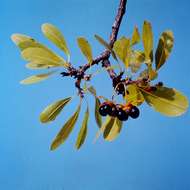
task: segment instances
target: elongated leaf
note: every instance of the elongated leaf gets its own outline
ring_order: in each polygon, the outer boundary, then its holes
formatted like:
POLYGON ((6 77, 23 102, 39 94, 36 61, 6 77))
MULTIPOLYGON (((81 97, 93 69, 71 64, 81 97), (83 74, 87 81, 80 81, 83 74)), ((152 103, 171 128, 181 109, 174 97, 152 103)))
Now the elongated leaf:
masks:
MULTIPOLYGON (((54 53, 48 48, 42 44, 38 42, 34 39, 28 36, 21 34, 13 34, 11 37, 11 38, 15 44, 19 47, 21 51, 26 50, 28 48, 38 48, 42 49, 49 54, 50 54, 54 53)), ((27 64, 26 67, 30 69, 45 69, 54 67, 58 67, 63 66, 68 67, 69 64, 68 64, 64 62, 66 61, 62 60, 64 63, 62 64, 49 63, 49 62, 37 60, 38 61, 34 61, 27 64)), ((58 56, 60 58, 57 54, 56 56, 58 56)))
POLYGON ((131 41, 131 45, 135 45, 135 44, 139 43, 141 38, 137 27, 135 27, 134 30, 131 41))
POLYGON ((22 84, 27 85, 37 83, 47 79, 48 78, 53 74, 55 73, 55 71, 51 71, 51 72, 40 74, 31 76, 19 82, 22 84))
POLYGON ((145 101, 157 111, 167 116, 177 116, 181 115, 187 110, 188 106, 188 100, 183 94, 176 90, 172 88, 162 87, 157 87, 157 90, 153 92, 148 92, 145 90, 141 88, 140 89, 145 99, 145 101))
POLYGON ((83 144, 86 138, 87 132, 87 128, 89 117, 89 111, 88 107, 87 107, 83 121, 82 126, 78 135, 77 140, 75 145, 76 149, 79 149, 83 144))
POLYGON ((40 121, 43 123, 47 123, 55 120, 56 118, 67 104, 71 101, 71 97, 70 97, 63 99, 55 102, 49 105, 41 112, 40 117, 40 121))
POLYGON ((104 131, 104 134, 103 135, 105 140, 108 141, 112 141, 116 139, 120 132, 122 128, 122 121, 118 120, 120 119, 114 118, 114 122, 113 125, 111 120, 109 124, 110 125, 107 125, 104 131))
POLYGON ((33 62, 30 62, 25 65, 27 67, 25 68, 36 70, 42 69, 46 69, 60 67, 60 65, 55 66, 57 65, 55 65, 41 64, 33 62))
POLYGON ((13 34, 11 35, 11 39, 19 48, 19 46, 22 42, 29 41, 34 41, 34 39, 26 35, 22 34, 13 34))
POLYGON ((11 37, 12 40, 20 49, 22 51, 27 48, 36 47, 45 49, 47 51, 52 51, 50 50, 45 46, 34 39, 32 37, 21 34, 13 34, 11 37))
POLYGON ((151 80, 155 80, 158 76, 158 75, 157 71, 152 68, 152 65, 148 65, 148 71, 149 79, 151 80))
POLYGON ((49 65, 56 66, 63 66, 67 68, 69 65, 69 64, 65 62, 65 60, 53 52, 47 51, 45 49, 41 48, 28 48, 24 50, 23 49, 22 54, 21 52, 23 58, 28 61, 32 62, 36 64, 41 64, 49 66, 49 65))
POLYGON ((159 40, 159 41, 156 52, 155 56, 156 70, 157 70, 165 63, 169 56, 171 51, 172 51, 174 41, 174 37, 172 31, 166 31, 164 32, 163 32, 159 40))
POLYGON ((103 134, 106 128, 111 128, 113 126, 115 118, 113 117, 107 116, 104 122, 101 127, 97 133, 94 141, 96 141, 99 137, 101 134, 102 132, 103 134))
POLYGON ((153 35, 152 30, 151 23, 147 22, 149 21, 144 21, 142 36, 142 38, 144 49, 146 60, 148 62, 152 62, 153 46, 153 35))
POLYGON ((64 125, 57 135, 55 139, 54 139, 52 144, 51 146, 51 150, 55 150, 58 147, 65 142, 65 141, 69 136, 73 129, 78 118, 80 111, 81 106, 80 103, 76 111, 75 112, 64 125))
POLYGON ((93 59, 91 47, 89 43, 85 38, 81 37, 79 38, 77 38, 78 45, 80 49, 83 54, 87 59, 89 63, 91 63, 93 59))
POLYGON ((140 70, 141 64, 145 62, 145 56, 144 52, 135 50, 134 50, 132 51, 131 52, 129 65, 130 67, 132 72, 134 73, 138 72, 139 68, 140 70))
POLYGON ((155 80, 158 76, 158 75, 157 71, 152 68, 152 65, 148 65, 148 68, 144 70, 140 73, 140 78, 147 78, 151 80, 155 80))
POLYGON ((99 127, 101 127, 102 123, 102 118, 100 114, 99 113, 99 108, 101 103, 99 99, 97 98, 95 98, 95 116, 96 122, 99 127))
POLYGON ((110 51, 114 59, 117 61, 117 58, 114 51, 113 52, 112 48, 104 39, 97 35, 95 35, 95 37, 99 43, 103 45, 104 47, 110 51))
POLYGON ((44 23, 46 24, 43 24, 41 28, 42 28, 42 31, 45 36, 51 41, 59 48, 64 51, 67 56, 70 57, 70 53, 68 48, 67 45, 67 44, 63 35, 58 28, 51 24, 47 23, 44 23))
POLYGON ((127 92, 129 93, 125 93, 125 99, 127 103, 132 103, 132 104, 137 106, 143 103, 144 102, 144 98, 141 92, 137 86, 136 84, 132 84, 127 86, 127 92))
POLYGON ((92 86, 91 85, 88 89, 89 92, 94 96, 96 96, 96 91, 94 87, 92 86))
POLYGON ((94 96, 95 100, 95 111, 94 109, 95 115, 95 119, 97 124, 100 129, 102 125, 102 118, 100 114, 99 113, 99 108, 101 104, 100 100, 99 99, 96 94, 96 91, 93 86, 92 86, 88 88, 88 91, 94 96))
POLYGON ((127 69, 129 65, 130 51, 131 51, 130 46, 130 39, 123 37, 119 39, 114 43, 114 45, 113 49, 116 54, 121 61, 125 64, 125 65, 127 69))

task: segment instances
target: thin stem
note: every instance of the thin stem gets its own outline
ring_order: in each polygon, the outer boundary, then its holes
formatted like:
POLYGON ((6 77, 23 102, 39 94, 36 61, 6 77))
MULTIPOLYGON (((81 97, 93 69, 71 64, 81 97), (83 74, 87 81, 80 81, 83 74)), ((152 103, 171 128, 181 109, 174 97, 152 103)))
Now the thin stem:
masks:
MULTIPOLYGON (((103 52, 93 60, 91 64, 88 63, 82 66, 78 69, 75 68, 71 65, 68 70, 68 72, 63 72, 62 75, 65 76, 74 76, 72 77, 76 78, 75 85, 78 90, 79 95, 82 97, 84 96, 83 91, 81 87, 81 80, 85 78, 85 72, 91 67, 96 64, 100 64, 98 63, 102 62, 102 67, 103 67, 108 68, 107 70, 107 71, 109 75, 112 80, 117 76, 113 69, 108 67, 112 66, 109 60, 110 55, 110 51, 108 50, 106 50, 103 52)), ((114 44, 117 39, 118 34, 122 19, 124 14, 125 14, 126 8, 127 0, 120 0, 120 2, 116 17, 112 26, 112 31, 110 35, 110 39, 109 43, 112 48, 114 44)))

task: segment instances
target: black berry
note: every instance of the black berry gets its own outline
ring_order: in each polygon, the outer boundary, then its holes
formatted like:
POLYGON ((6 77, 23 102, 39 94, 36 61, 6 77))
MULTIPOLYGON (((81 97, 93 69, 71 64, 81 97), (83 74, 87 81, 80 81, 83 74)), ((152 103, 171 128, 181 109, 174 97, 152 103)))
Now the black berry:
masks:
POLYGON ((117 116, 116 115, 116 107, 113 103, 111 106, 111 109, 109 113, 108 114, 113 117, 117 116))
POLYGON ((127 112, 125 112, 120 106, 118 109, 117 107, 116 114, 117 118, 122 121, 126 121, 128 119, 128 115, 127 112))
POLYGON ((138 118, 140 113, 139 109, 135 106, 133 106, 130 111, 129 114, 129 116, 133 118, 134 119, 138 118))
POLYGON ((161 86, 163 86, 163 82, 158 82, 157 86, 163 87, 161 86))
POLYGON ((125 94, 125 88, 123 83, 119 83, 116 88, 117 95, 118 94, 126 95, 125 94))
POLYGON ((111 107, 108 103, 104 103, 99 107, 99 111, 100 115, 105 116, 109 113, 111 112, 111 107))

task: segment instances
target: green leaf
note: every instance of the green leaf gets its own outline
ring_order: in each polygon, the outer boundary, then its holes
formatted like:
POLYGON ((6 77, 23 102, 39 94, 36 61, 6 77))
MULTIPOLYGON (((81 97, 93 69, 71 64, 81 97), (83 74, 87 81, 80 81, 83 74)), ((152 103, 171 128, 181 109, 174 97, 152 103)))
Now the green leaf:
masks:
POLYGON ((44 23, 46 24, 43 24, 41 28, 42 28, 42 31, 45 36, 59 48, 64 51, 67 56, 70 57, 70 53, 68 48, 67 45, 67 44, 63 35, 58 28, 57 28, 53 25, 48 23, 44 23))
POLYGON ((96 91, 94 87, 93 86, 89 86, 91 87, 88 87, 88 91, 94 96, 96 96, 96 91))
POLYGON ((38 42, 34 39, 32 37, 21 34, 13 34, 11 37, 12 41, 19 47, 21 51, 25 50, 27 48, 36 47, 45 49, 47 51, 52 51, 50 50, 45 46, 42 44, 38 42))
POLYGON ((111 122, 113 122, 113 118, 109 119, 111 120, 107 126, 105 127, 103 135, 105 140, 108 141, 112 141, 116 139, 120 132, 122 128, 122 121, 118 120, 120 119, 114 118, 114 123, 111 122))
POLYGON ((157 71, 153 69, 151 65, 148 66, 148 71, 149 79, 151 80, 155 80, 158 76, 158 75, 157 71))
POLYGON ((141 64, 145 62, 145 56, 144 52, 135 50, 134 50, 132 51, 131 52, 129 66, 130 66, 132 73, 134 73, 138 72, 141 66, 141 64))
POLYGON ((25 41, 34 41, 34 39, 26 35, 22 34, 13 34, 11 35, 11 39, 18 47, 19 45, 19 44, 25 41))
POLYGON ((55 72, 56 71, 51 71, 51 72, 40 74, 31 76, 19 82, 22 84, 27 85, 37 83, 42 81, 45 80, 50 77, 50 75, 54 74, 55 72))
POLYGON ((53 141, 52 145, 51 146, 51 150, 55 150, 58 147, 65 142, 66 139, 68 138, 72 131, 75 125, 78 118, 80 111, 81 105, 80 103, 76 111, 75 112, 64 125, 57 135, 53 141))
POLYGON ((93 59, 91 47, 89 43, 85 38, 81 37, 79 38, 77 38, 78 45, 80 49, 83 54, 87 59, 89 63, 91 63, 93 59))
POLYGON ((143 103, 144 102, 144 98, 140 90, 139 89, 136 84, 132 84, 128 85, 126 90, 127 90, 128 93, 125 93, 125 97, 124 97, 127 103, 131 103, 136 106, 137 106, 143 103))
POLYGON ((62 99, 53 103, 49 105, 41 112, 40 117, 40 121, 43 123, 47 123, 55 120, 56 118, 67 104, 71 101, 72 98, 71 97, 67 97, 69 98, 62 99))
POLYGON ((161 66, 165 63, 169 56, 171 51, 172 51, 173 46, 174 42, 174 37, 172 31, 166 31, 164 32, 163 32, 159 40, 159 41, 156 52, 155 56, 156 70, 160 69, 161 66))
POLYGON ((131 51, 130 46, 130 39, 123 37, 119 39, 114 43, 113 49, 120 60, 125 64, 126 68, 128 68, 129 64, 130 52, 131 51))
POLYGON ((158 75, 157 71, 152 68, 152 65, 148 65, 148 68, 144 70, 140 73, 140 78, 147 78, 151 80, 155 80, 158 76, 158 75))
POLYGON ((114 117, 107 116, 104 122, 99 130, 96 135, 95 140, 96 141, 99 137, 101 134, 102 132, 103 134, 106 128, 111 128, 113 126, 115 119, 114 117))
POLYGON ((172 88, 162 87, 157 87, 157 90, 153 92, 149 92, 140 87, 140 89, 145 99, 145 101, 157 111, 167 116, 179 116, 181 115, 187 110, 188 106, 188 99, 180 92, 172 88))
POLYGON ((147 22, 149 21, 144 21, 142 36, 142 38, 144 49, 146 60, 148 62, 152 62, 153 46, 153 35, 152 30, 151 23, 147 22))
POLYGON ((49 66, 62 66, 67 68, 69 65, 69 64, 65 62, 65 60, 53 52, 52 51, 48 51, 42 48, 27 48, 21 52, 23 58, 28 61, 37 64, 41 64, 49 66))
POLYGON ((113 58, 117 61, 118 61, 114 51, 113 51, 111 46, 102 38, 99 36, 95 34, 95 37, 97 41, 101 44, 107 49, 111 52, 113 58))
POLYGON ((88 107, 87 107, 84 117, 83 121, 82 126, 79 132, 76 143, 75 145, 76 149, 80 149, 80 148, 83 144, 86 138, 87 134, 87 128, 89 117, 89 111, 88 107))
POLYGON ((60 66, 53 65, 43 64, 39 64, 34 62, 30 62, 25 65, 26 67, 26 68, 35 70, 38 69, 38 70, 41 69, 46 69, 60 67, 60 66))
POLYGON ((99 113, 99 108, 101 104, 100 100, 96 97, 95 100, 95 116, 96 122, 99 127, 101 127, 102 123, 102 118, 100 114, 99 113))
POLYGON ((141 38, 137 27, 135 27, 134 30, 131 41, 131 44, 132 46, 138 43, 139 43, 141 38))
POLYGON ((99 99, 96 94, 96 91, 93 86, 90 86, 88 89, 89 92, 94 96, 95 100, 95 111, 94 109, 95 115, 95 119, 97 124, 100 129, 102 125, 102 118, 100 114, 99 113, 99 108, 101 104, 100 100, 99 99))

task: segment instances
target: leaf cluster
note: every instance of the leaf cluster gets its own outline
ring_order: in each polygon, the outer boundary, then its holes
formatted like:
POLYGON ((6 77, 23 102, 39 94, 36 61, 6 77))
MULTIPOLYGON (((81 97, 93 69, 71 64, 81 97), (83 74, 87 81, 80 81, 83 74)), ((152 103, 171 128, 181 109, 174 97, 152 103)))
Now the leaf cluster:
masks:
MULTIPOLYGON (((131 104, 138 106, 145 102, 155 110, 166 116, 178 116, 184 113, 188 107, 188 100, 183 94, 176 89, 157 84, 152 84, 152 81, 156 79, 160 70, 168 59, 172 50, 174 42, 174 37, 172 31, 167 30, 162 33, 159 39, 155 50, 154 50, 152 25, 147 21, 144 22, 141 34, 136 25, 131 38, 123 36, 114 42, 113 47, 96 33, 95 38, 108 51, 115 61, 119 68, 123 70, 118 77, 117 83, 113 85, 114 89, 111 101, 115 101, 114 99, 118 93, 118 85, 123 85, 124 92, 122 97, 123 99, 123 104, 131 104), (144 49, 138 49, 137 45, 142 43, 144 49), (136 79, 131 79, 133 75, 137 76, 136 79), (131 72, 129 76, 129 68, 131 72)), ((62 68, 66 70, 70 71, 72 67, 70 51, 63 35, 58 28, 51 24, 47 23, 42 25, 42 32, 47 39, 51 41, 54 45, 65 53, 66 59, 56 53, 44 45, 30 37, 22 34, 13 34, 11 38, 21 51, 22 58, 27 61, 26 67, 33 70, 48 69, 48 72, 31 76, 21 81, 22 84, 33 84, 44 80, 56 73, 58 69, 62 68)), ((81 90, 85 95, 89 93, 94 97, 94 114, 96 122, 99 128, 96 139, 102 134, 104 139, 107 141, 112 141, 118 136, 122 129, 123 123, 116 118, 108 116, 104 121, 99 112, 99 108, 101 104, 101 100, 108 101, 108 99, 102 96, 98 96, 95 88, 91 86, 91 84, 85 82, 84 86, 81 90)), ((54 139, 51 146, 51 150, 54 150, 66 141, 73 130, 78 119, 81 109, 82 99, 80 99, 80 103, 74 112, 65 123, 54 139)), ((40 121, 43 123, 48 123, 54 121, 64 108, 72 99, 72 97, 68 97, 54 102, 45 108, 40 115, 40 121)), ((88 103, 86 109, 76 141, 75 147, 79 149, 84 143, 87 135, 89 118, 90 113, 88 103)), ((83 37, 79 37, 77 40, 78 47, 80 48, 81 52, 86 58, 91 67, 94 59, 93 56, 92 48, 88 40, 83 37)), ((115 67, 111 66, 106 69, 110 69, 114 70, 115 67)), ((92 76, 93 74, 88 75, 92 76)))

